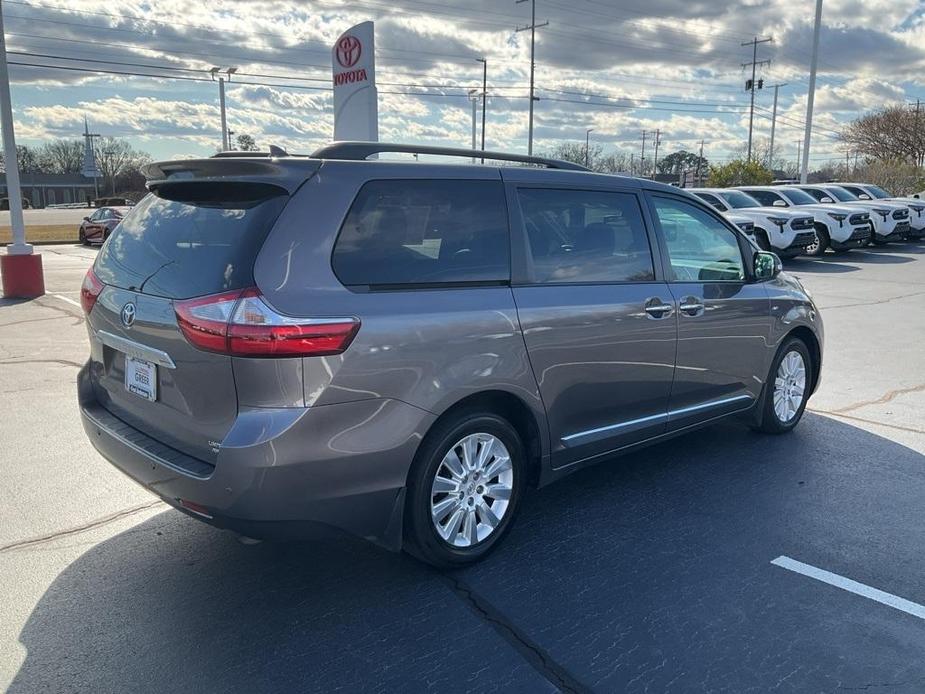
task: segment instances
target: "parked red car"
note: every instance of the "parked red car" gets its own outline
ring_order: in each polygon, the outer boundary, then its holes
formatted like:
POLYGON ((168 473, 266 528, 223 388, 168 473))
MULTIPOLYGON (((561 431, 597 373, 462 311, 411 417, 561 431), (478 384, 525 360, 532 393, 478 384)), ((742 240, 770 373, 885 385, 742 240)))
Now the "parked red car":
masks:
POLYGON ((87 245, 94 243, 102 244, 120 222, 125 214, 132 208, 123 206, 121 207, 102 207, 97 209, 88 217, 84 217, 79 229, 79 239, 82 244, 87 245))

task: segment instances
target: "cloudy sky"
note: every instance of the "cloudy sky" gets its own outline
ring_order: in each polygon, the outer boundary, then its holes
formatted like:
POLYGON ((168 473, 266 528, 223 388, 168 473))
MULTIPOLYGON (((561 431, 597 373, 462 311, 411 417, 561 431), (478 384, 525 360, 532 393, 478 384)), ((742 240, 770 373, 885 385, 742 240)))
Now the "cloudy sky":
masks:
MULTIPOLYGON (((342 31, 361 20, 375 20, 381 140, 468 146, 472 126, 467 90, 481 85, 481 55, 489 60, 487 147, 526 152, 530 33, 514 31, 529 21, 530 3, 511 0, 262 0, 3 0, 18 142, 35 145, 50 138, 80 136, 86 116, 94 132, 126 138, 156 158, 211 154, 221 142, 217 88, 206 73, 211 66, 238 66, 239 75, 227 90, 229 129, 252 135, 260 145, 274 144, 304 153, 332 139, 330 45, 342 31)), ((751 47, 740 45, 756 35, 774 40, 759 47, 759 59, 772 61, 758 72, 767 85, 786 83, 780 90, 777 142, 780 153, 795 159, 805 113, 815 0, 536 0, 537 21, 550 23, 537 31, 535 149, 542 152, 562 140, 583 141, 587 127, 605 150, 639 151, 642 131, 662 131, 661 152, 697 148, 701 139, 710 160, 722 160, 742 146, 747 136, 748 100, 741 63, 751 61, 751 47)), ((925 100, 925 2, 918 0, 825 0, 814 128, 813 164, 844 156, 834 136, 840 124, 883 104, 925 100)), ((755 137, 768 137, 773 88, 757 92, 755 137)))

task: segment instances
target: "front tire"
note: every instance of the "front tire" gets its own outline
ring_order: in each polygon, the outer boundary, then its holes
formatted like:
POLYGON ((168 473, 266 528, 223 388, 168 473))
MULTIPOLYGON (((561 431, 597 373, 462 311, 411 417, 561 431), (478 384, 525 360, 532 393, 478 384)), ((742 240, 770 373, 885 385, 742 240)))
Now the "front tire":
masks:
POLYGON ((85 230, 81 227, 79 230, 79 242, 85 246, 91 245, 86 236, 85 230))
POLYGON ((426 438, 416 456, 409 478, 404 532, 406 549, 421 560, 439 568, 455 568, 479 561, 497 546, 509 530, 517 512, 526 482, 527 464, 524 445, 516 430, 507 420, 491 412, 467 410, 439 424, 426 438))
POLYGON ((772 364, 760 404, 760 424, 756 427, 765 433, 778 434, 790 432, 799 422, 805 410, 813 380, 813 365, 809 351, 805 343, 797 338, 790 338, 779 349, 772 364))
POLYGON ((815 228, 816 242, 805 248, 805 254, 812 257, 819 257, 823 256, 830 245, 830 236, 826 230, 820 226, 815 228))

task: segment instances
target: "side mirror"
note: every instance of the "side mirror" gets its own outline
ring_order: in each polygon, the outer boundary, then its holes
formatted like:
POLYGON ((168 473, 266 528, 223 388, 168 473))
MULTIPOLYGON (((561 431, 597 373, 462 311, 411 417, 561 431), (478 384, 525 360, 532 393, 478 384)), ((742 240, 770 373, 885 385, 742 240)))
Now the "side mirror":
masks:
POLYGON ((864 200, 871 200, 871 198, 868 194, 864 193, 860 193, 858 196, 859 199, 864 200))
POLYGON ((820 200, 820 202, 828 204, 834 203, 833 199, 827 196, 823 196, 820 200))
POLYGON ((782 263, 779 257, 774 253, 763 251, 757 251, 754 255, 753 262, 755 278, 759 281, 769 280, 778 276, 782 271, 782 263))
POLYGON ((89 222, 90 220, 88 216, 84 216, 82 221, 89 222))
POLYGON ((782 200, 778 199, 773 201, 772 205, 775 207, 786 207, 788 206, 786 202, 782 200))

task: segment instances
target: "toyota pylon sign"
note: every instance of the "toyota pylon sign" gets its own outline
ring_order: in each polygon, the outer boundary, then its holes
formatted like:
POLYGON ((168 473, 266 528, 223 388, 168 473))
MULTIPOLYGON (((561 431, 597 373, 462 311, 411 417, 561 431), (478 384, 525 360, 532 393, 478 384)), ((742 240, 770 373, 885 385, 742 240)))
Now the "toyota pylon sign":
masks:
POLYGON ((357 25, 344 32, 336 41, 332 50, 334 121, 334 139, 338 141, 351 140, 378 141, 378 97, 375 78, 374 22, 368 21, 357 25))

